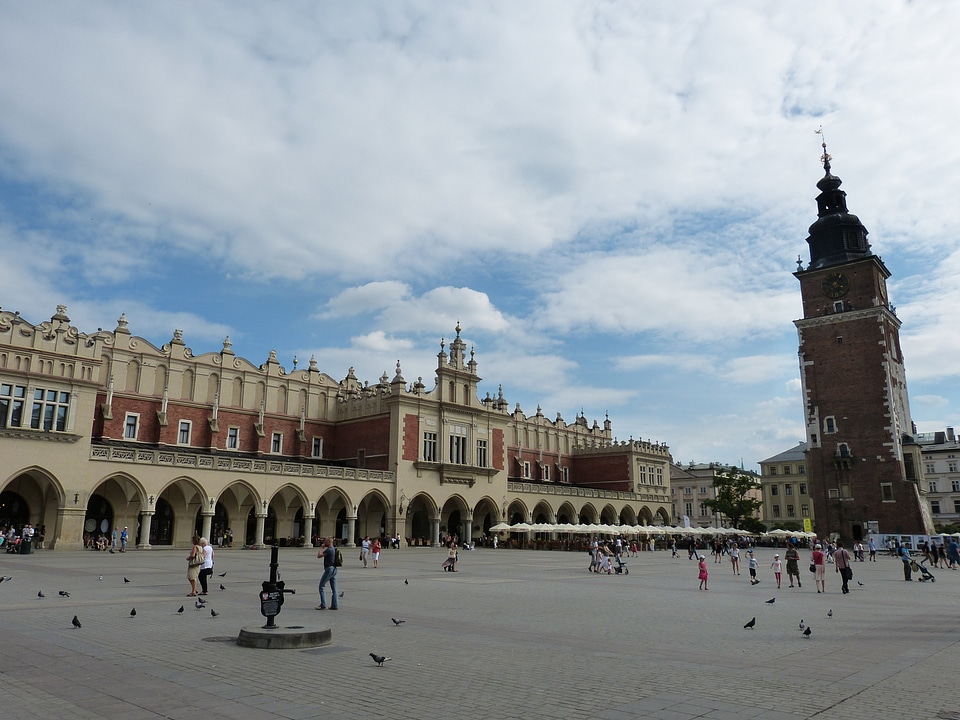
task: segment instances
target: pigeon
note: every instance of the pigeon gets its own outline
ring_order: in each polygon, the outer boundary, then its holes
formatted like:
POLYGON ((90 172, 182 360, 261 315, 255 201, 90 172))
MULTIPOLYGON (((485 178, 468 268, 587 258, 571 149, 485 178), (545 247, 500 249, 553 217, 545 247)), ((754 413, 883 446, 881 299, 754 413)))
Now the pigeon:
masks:
POLYGON ((384 656, 377 655, 374 653, 369 653, 370 656, 377 665, 382 667, 384 662, 390 660, 391 658, 384 656))
POLYGON ((341 591, 337 597, 342 599, 344 596, 344 591, 341 591))
POLYGON ((862 587, 865 585, 862 582, 858 581, 856 582, 858 582, 858 586, 862 587))
POLYGON ((802 619, 801 618, 799 625, 799 630, 802 631, 804 630, 805 626, 804 620, 802 619))
POLYGON ((832 617, 833 616, 833 612, 832 609, 829 609, 827 615, 828 617, 832 617))
POLYGON ((754 617, 748 622, 744 625, 745 630, 746 628, 752 629, 755 627, 756 623, 756 618, 754 617))
POLYGON ((98 578, 99 581, 102 581, 103 580, 103 576, 101 574, 98 578))
POLYGON ((764 602, 767 604, 773 604, 776 602, 776 598, 774 597, 767 601, 764 602))
POLYGON ((129 583, 131 582, 128 578, 124 577, 123 580, 124 583, 129 583))
POLYGON ((37 597, 40 598, 44 598, 45 596, 42 591, 38 591, 37 597))
POLYGON ((70 593, 67 591, 62 590, 58 592, 59 595, 63 597, 68 598, 70 597, 70 593))
POLYGON ((221 578, 226 576, 227 572, 226 571, 224 572, 219 574, 218 576, 221 577, 221 578))
POLYGON ((812 632, 811 628, 808 627, 804 630, 803 635, 808 638, 809 638, 812 632))
POLYGON ((212 617, 216 618, 220 614, 215 611, 216 610, 211 609, 210 612, 212 617))
POLYGON ((409 583, 408 579, 405 579, 404 583, 405 585, 409 585, 409 583))
POLYGON ((222 583, 219 585, 219 589, 222 591, 226 589, 225 588, 223 584, 222 583))
POLYGON ((182 604, 177 611, 177 615, 178 614, 182 615, 184 611, 184 607, 182 604))
POLYGON ((198 611, 202 609, 203 609, 204 605, 205 604, 201 603, 199 600, 195 603, 195 607, 198 611))
POLYGON ((12 580, 12 577, 10 576, 0 576, 0 583, 5 582, 3 581, 8 581, 12 580))
POLYGON ((201 604, 199 605, 204 605, 206 604, 206 600, 202 597, 197 597, 197 603, 201 604))
POLYGON ((130 617, 135 617, 137 613, 135 608, 132 608, 130 612, 130 617))
POLYGON ((82 627, 81 623, 76 615, 72 618, 72 623, 74 627, 78 629, 82 627))
POLYGON ((406 621, 402 619, 392 618, 391 617, 392 622, 397 626, 398 626, 406 621))

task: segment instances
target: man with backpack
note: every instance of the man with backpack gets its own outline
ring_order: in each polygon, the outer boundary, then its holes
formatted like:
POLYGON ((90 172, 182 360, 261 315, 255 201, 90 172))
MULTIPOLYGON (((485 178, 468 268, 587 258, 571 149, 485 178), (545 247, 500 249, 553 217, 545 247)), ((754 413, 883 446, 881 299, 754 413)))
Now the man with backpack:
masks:
POLYGON ((343 565, 341 552, 334 546, 333 537, 324 538, 322 549, 318 553, 318 558, 322 558, 324 570, 319 582, 319 589, 320 603, 316 609, 321 610, 327 609, 324 591, 324 587, 329 581, 331 594, 330 610, 338 610, 339 602, 337 576, 339 567, 343 565))

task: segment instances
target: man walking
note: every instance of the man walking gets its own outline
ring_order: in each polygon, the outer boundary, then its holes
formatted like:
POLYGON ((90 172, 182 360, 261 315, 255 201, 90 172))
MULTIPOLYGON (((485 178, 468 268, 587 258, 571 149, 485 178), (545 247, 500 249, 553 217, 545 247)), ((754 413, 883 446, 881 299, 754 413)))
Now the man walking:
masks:
POLYGON ((848 583, 852 576, 852 571, 850 563, 850 556, 847 550, 843 546, 842 542, 839 539, 836 544, 836 549, 834 553, 834 557, 835 571, 841 575, 842 581, 842 593, 845 594, 849 593, 848 583))
POLYGON ((333 544, 333 537, 324 538, 323 545, 317 557, 323 559, 324 570, 319 582, 319 591, 320 603, 317 607, 318 611, 327 609, 324 590, 324 586, 329 582, 331 594, 330 610, 338 610, 338 587, 337 578, 338 568, 336 563, 337 551, 333 544))

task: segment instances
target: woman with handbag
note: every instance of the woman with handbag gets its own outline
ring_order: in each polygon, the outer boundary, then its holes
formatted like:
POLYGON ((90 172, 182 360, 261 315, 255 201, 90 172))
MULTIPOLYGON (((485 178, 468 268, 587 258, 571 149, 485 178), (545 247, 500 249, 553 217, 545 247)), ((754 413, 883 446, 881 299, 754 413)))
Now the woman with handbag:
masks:
POLYGON ((195 597, 197 594, 197 583, 200 567, 203 562, 203 552, 199 544, 199 539, 195 534, 192 539, 192 548, 187 557, 188 567, 187 578, 191 586, 191 593, 186 597, 195 597))
POLYGON ((815 583, 818 593, 825 592, 825 564, 826 556, 822 549, 822 545, 817 542, 811 555, 811 565, 815 574, 815 583))

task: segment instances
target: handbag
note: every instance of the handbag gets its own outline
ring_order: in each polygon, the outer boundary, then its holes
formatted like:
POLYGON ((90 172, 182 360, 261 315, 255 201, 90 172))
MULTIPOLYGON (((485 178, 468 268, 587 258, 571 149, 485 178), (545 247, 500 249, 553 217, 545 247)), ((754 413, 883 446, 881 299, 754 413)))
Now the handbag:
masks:
POLYGON ((203 563, 203 559, 202 554, 196 553, 187 558, 188 567, 195 567, 199 566, 203 563))
POLYGON ((810 572, 816 572, 816 567, 814 563, 810 563, 809 568, 810 572))

